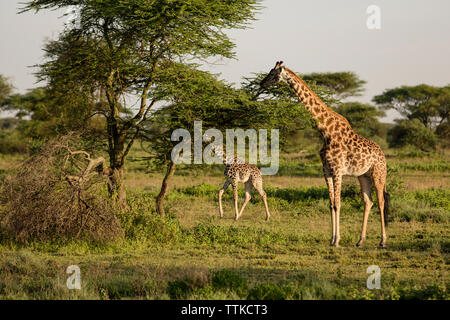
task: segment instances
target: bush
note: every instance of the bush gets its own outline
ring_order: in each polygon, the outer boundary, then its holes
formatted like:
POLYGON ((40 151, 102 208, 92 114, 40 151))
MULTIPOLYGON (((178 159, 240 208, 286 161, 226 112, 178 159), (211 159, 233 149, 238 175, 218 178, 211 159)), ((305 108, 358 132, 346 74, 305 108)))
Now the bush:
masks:
POLYGON ((425 288, 412 288, 404 286, 400 286, 396 288, 390 293, 391 297, 390 298, 394 300, 447 300, 450 298, 450 294, 445 286, 443 287, 435 284, 431 284, 425 288))
POLYGON ((371 137, 370 139, 374 142, 378 144, 382 150, 384 150, 388 149, 388 144, 385 138, 380 137, 376 135, 376 136, 371 137))
POLYGON ((28 144, 24 138, 20 134, 18 130, 12 130, 0 130, 0 153, 5 154, 23 154, 28 152, 28 144))
POLYGON ((221 270, 214 273, 212 280, 213 287, 216 289, 227 289, 236 292, 239 296, 243 296, 247 291, 247 280, 235 272, 231 270, 221 270))
POLYGON ((439 139, 443 147, 446 148, 450 147, 450 123, 447 121, 442 123, 437 127, 435 132, 439 139))
POLYGON ((208 274, 204 272, 200 272, 192 272, 188 275, 183 277, 183 278, 168 282, 167 292, 171 299, 186 299, 193 295, 199 295, 206 294, 207 296, 211 294, 210 278, 208 274))
POLYGON ((163 218, 157 213, 153 206, 154 204, 154 195, 142 192, 138 192, 134 191, 127 194, 127 203, 130 205, 129 210, 120 212, 117 216, 122 227, 125 238, 129 240, 135 240, 139 241, 144 240, 150 240, 153 244, 158 243, 177 243, 181 238, 182 234, 179 220, 174 217, 168 216, 163 218))
POLYGON ((97 290, 101 298, 106 299, 116 300, 127 297, 136 297, 139 293, 134 285, 129 279, 118 277, 118 278, 110 279, 101 279, 97 285, 97 290))
POLYGON ((437 138, 435 134, 428 128, 424 125, 417 119, 413 119, 411 120, 403 120, 399 121, 397 125, 390 129, 388 133, 388 142, 391 147, 401 147, 409 145, 415 146, 421 150, 426 151, 430 151, 435 149, 437 144, 437 138))
MULTIPOLYGON (((0 194, 3 205, 0 215, 0 224, 1 230, 19 241, 26 241, 34 239, 46 239, 65 238, 69 239, 84 238, 95 240, 109 240, 120 236, 122 232, 112 206, 102 195, 105 191, 105 177, 81 167, 83 163, 83 157, 70 161, 71 157, 67 147, 79 144, 79 138, 69 135, 50 141, 40 151, 20 166, 14 174, 6 177, 0 194)), ((86 156, 86 153, 76 154, 86 156)))
POLYGON ((188 278, 184 278, 184 279, 175 280, 168 283, 167 292, 171 299, 186 299, 193 291, 193 289, 188 278))
POLYGON ((251 289, 248 295, 247 299, 250 300, 286 300, 287 296, 285 290, 281 287, 275 284, 269 283, 263 283, 257 285, 251 289))

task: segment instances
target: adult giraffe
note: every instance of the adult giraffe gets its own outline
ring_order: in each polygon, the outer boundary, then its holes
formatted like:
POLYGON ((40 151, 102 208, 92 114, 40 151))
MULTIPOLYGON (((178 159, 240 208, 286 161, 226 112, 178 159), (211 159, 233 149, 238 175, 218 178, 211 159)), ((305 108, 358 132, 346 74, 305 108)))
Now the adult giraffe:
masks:
POLYGON ((364 205, 364 213, 361 237, 357 244, 358 247, 365 241, 367 222, 370 210, 373 204, 371 196, 372 185, 375 186, 380 213, 381 227, 381 239, 380 246, 384 247, 386 243, 386 235, 385 228, 389 207, 389 195, 386 191, 386 176, 387 172, 385 155, 377 144, 355 133, 346 119, 331 109, 308 87, 304 81, 291 70, 283 66, 280 60, 261 82, 261 87, 266 88, 277 82, 283 82, 288 84, 308 111, 317 121, 317 128, 323 137, 324 143, 323 147, 320 151, 323 167, 324 176, 329 190, 330 206, 332 226, 332 234, 330 244, 339 247, 340 233, 339 229, 342 175, 357 176, 363 193, 364 205))

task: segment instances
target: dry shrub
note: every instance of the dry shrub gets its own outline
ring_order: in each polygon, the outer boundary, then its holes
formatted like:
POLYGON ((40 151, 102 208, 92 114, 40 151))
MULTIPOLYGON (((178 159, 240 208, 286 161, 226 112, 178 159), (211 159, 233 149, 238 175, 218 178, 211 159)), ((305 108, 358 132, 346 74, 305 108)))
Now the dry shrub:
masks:
POLYGON ((22 164, 15 173, 7 177, 3 183, 1 194, 3 205, 0 217, 0 224, 2 229, 19 241, 28 241, 34 239, 41 239, 45 240, 63 238, 70 239, 85 238, 93 240, 111 240, 120 236, 122 232, 119 221, 114 214, 114 208, 105 195, 105 188, 108 170, 102 157, 92 159, 89 153, 78 149, 81 140, 78 135, 70 134, 50 141, 42 147, 40 151, 22 164))

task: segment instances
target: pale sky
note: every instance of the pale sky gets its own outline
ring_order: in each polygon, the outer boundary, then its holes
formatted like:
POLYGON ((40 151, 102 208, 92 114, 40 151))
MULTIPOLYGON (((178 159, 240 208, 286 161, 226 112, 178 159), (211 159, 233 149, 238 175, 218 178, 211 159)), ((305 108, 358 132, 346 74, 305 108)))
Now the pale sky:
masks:
MULTIPOLYGON (((266 7, 257 15, 258 21, 252 22, 252 29, 229 31, 236 44, 237 60, 225 60, 219 65, 207 65, 203 69, 222 74, 222 79, 239 84, 242 77, 254 72, 269 71, 277 60, 283 60, 286 66, 299 73, 353 71, 366 81, 366 91, 359 101, 370 102, 373 96, 382 93, 385 89, 403 85, 414 85, 422 83, 439 86, 450 84, 450 0, 309 0, 267 0, 262 4, 266 7), (365 24, 369 16, 365 11, 369 5, 378 5, 381 10, 381 30, 369 30, 365 24)), ((37 85, 30 66, 42 62, 44 39, 56 38, 66 19, 62 16, 64 11, 42 11, 37 14, 32 13, 16 14, 23 0, 0 0, 0 73, 11 78, 18 92, 23 92, 37 85)), ((385 120, 390 121, 396 116, 391 112, 385 120)))

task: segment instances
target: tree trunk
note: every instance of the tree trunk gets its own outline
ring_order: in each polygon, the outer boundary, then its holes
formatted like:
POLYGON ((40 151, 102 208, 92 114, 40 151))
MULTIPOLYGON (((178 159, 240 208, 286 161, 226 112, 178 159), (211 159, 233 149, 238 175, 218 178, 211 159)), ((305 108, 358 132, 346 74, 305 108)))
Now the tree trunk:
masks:
POLYGON ((111 198, 115 200, 116 204, 118 204, 121 209, 125 209, 127 208, 126 197, 126 192, 124 187, 123 178, 123 167, 118 167, 120 168, 112 168, 112 172, 109 177, 109 183, 108 188, 111 198))
POLYGON ((115 103, 111 103, 112 114, 107 123, 108 137, 108 150, 110 166, 109 181, 108 189, 110 196, 121 209, 127 209, 126 197, 126 193, 123 182, 123 171, 125 159, 123 157, 124 144, 126 131, 125 133, 119 131, 117 116, 118 112, 115 103))
POLYGON ((156 199, 156 209, 159 214, 163 217, 165 217, 164 204, 164 200, 167 193, 169 179, 172 177, 175 171, 176 165, 171 161, 170 161, 167 168, 166 174, 162 182, 161 190, 156 199))

